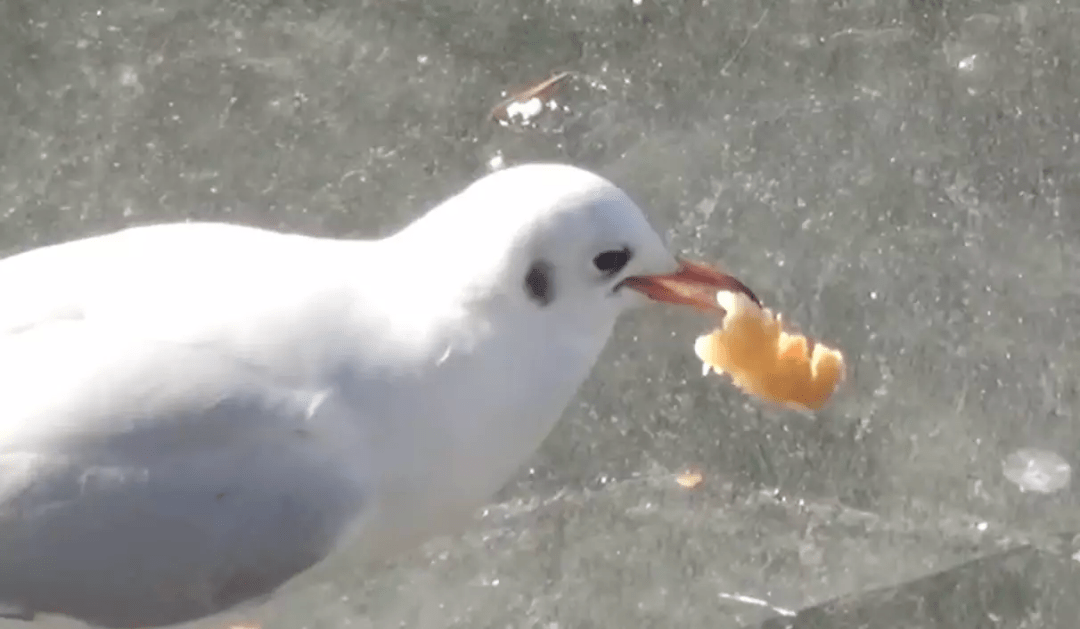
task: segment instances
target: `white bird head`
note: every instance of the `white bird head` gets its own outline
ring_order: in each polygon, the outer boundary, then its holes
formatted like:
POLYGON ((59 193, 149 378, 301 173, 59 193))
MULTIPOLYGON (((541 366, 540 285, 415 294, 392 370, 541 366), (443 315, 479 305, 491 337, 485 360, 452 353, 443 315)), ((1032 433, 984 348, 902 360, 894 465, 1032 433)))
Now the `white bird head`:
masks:
POLYGON ((704 266, 679 260, 671 254, 638 205, 613 183, 589 171, 563 164, 528 164, 501 170, 482 178, 436 208, 397 236, 430 244, 408 247, 439 258, 423 261, 433 271, 433 279, 478 310, 512 311, 539 324, 557 321, 560 331, 607 335, 618 316, 626 310, 653 300, 686 305, 709 311, 718 311, 715 296, 718 290, 734 290, 752 295, 737 279, 704 266), (450 253, 434 242, 453 243, 450 253))

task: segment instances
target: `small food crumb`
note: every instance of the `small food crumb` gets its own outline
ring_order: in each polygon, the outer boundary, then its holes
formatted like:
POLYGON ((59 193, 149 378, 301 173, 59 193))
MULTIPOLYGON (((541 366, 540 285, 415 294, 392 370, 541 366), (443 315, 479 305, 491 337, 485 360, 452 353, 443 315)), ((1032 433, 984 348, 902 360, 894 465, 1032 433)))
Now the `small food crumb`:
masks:
POLYGON ((707 374, 711 370, 721 375, 727 373, 737 387, 756 397, 799 410, 818 410, 824 405, 845 375, 844 357, 839 351, 808 339, 804 336, 784 332, 782 317, 760 307, 743 294, 721 290, 717 295, 717 301, 726 312, 721 328, 696 340, 694 350, 704 364, 702 373, 707 374))
POLYGON ((547 103, 551 101, 560 87, 574 73, 567 71, 555 73, 549 78, 511 95, 494 107, 489 116, 501 124, 507 124, 514 118, 520 118, 526 120, 535 116, 541 112, 547 103))
POLYGON ((700 472, 694 471, 690 471, 678 475, 676 478, 676 482, 682 487, 689 489, 695 488, 703 482, 703 476, 700 472))

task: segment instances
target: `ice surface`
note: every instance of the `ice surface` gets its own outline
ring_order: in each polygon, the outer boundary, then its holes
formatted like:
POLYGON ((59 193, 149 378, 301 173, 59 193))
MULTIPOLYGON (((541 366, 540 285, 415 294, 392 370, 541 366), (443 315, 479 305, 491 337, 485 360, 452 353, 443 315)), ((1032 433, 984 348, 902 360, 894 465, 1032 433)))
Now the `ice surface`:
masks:
POLYGON ((1070 462, 1080 447, 1077 375, 1080 371, 1080 118, 1077 113, 1080 12, 1057 0, 1002 2, 549 1, 441 0, 279 2, 186 0, 75 2, 39 0, 0 7, 0 101, 0 253, 135 223, 171 219, 222 219, 344 237, 389 233, 499 161, 564 160, 598 170, 627 188, 679 252, 723 264, 777 311, 844 350, 850 369, 842 397, 814 419, 768 409, 699 375, 691 344, 704 327, 701 319, 656 308, 624 320, 590 381, 542 452, 463 537, 439 541, 379 572, 335 565, 342 585, 315 584, 255 615, 270 627, 755 627, 767 619, 810 627, 1076 627, 1079 563, 1046 539, 1080 532, 1075 483, 1048 494, 1019 491, 1003 472, 1003 459, 1020 447, 1050 449, 1070 462), (505 92, 565 68, 581 77, 532 125, 499 126, 487 115, 505 92), (667 481, 690 465, 706 478, 693 492, 667 481))

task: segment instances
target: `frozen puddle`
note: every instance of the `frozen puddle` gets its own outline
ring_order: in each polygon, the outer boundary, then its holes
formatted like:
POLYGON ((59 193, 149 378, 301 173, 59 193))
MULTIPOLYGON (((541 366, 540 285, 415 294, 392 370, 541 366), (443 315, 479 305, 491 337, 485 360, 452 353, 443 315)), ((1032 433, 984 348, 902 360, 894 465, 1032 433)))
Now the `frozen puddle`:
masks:
POLYGON ((1003 473, 1006 478, 1018 486, 1021 490, 1048 494, 1060 490, 1069 485, 1071 477, 1071 465, 1061 456, 1051 451, 1029 448, 1023 448, 1012 453, 1003 460, 1003 473))

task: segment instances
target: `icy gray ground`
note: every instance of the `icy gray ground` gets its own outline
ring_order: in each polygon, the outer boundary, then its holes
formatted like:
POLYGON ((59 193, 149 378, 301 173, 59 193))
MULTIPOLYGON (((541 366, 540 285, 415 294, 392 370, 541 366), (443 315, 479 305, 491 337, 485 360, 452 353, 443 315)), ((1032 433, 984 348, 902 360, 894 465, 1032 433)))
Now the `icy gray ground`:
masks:
POLYGON ((1080 288, 1080 10, 1065 2, 771 0, 558 0, 232 1, 190 0, 9 0, 0 9, 0 254, 135 223, 192 218, 225 220, 339 236, 385 235, 498 162, 557 159, 598 170, 632 192, 680 252, 726 265, 801 328, 846 350, 851 366, 849 383, 831 407, 813 417, 773 410, 748 399, 714 376, 703 380, 690 347, 704 322, 658 309, 625 321, 581 396, 538 457, 462 538, 441 539, 380 572, 343 567, 342 588, 315 585, 252 616, 270 628, 365 627, 478 628, 739 627, 1075 627, 1078 618, 1080 498, 1073 483, 1050 491, 1017 488, 1026 460, 1077 463, 1080 288), (504 128, 486 117, 505 90, 545 78, 556 70, 575 70, 558 99, 561 108, 504 128), (689 492, 673 481, 687 466, 701 469, 705 483, 689 492))

